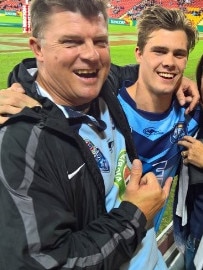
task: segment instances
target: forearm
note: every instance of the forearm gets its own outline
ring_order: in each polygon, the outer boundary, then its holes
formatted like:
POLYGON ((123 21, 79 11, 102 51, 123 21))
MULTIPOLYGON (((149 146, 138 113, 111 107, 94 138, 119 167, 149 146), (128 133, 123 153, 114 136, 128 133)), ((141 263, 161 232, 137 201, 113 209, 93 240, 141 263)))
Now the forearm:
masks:
MULTIPOLYGON (((0 179, 1 190, 0 203, 1 226, 0 259, 5 268, 10 270, 29 269, 39 270, 44 269, 86 269, 118 269, 120 265, 131 257, 134 251, 144 236, 145 232, 146 219, 137 207, 129 203, 123 202, 118 209, 113 209, 110 213, 106 213, 104 209, 98 210, 98 195, 98 187, 93 184, 87 189, 81 179, 81 175, 88 173, 85 168, 78 177, 71 180, 67 178, 67 168, 65 167, 63 153, 55 152, 55 142, 50 134, 46 141, 33 148, 31 140, 38 141, 38 130, 31 134, 32 138, 25 133, 22 137, 21 130, 30 129, 26 123, 19 130, 13 125, 9 135, 5 136, 1 148, 3 159, 1 164, 0 179), (85 199, 87 194, 89 200, 85 199), (39 149, 39 153, 34 150, 39 149), (40 151, 44 147, 44 151, 40 151)), ((61 144, 57 139, 57 147, 61 144)), ((64 153, 69 152, 65 148, 64 153)))
MULTIPOLYGON (((12 202, 6 205, 7 213, 5 216, 5 207, 1 214, 4 218, 1 222, 9 223, 13 226, 1 226, 1 233, 2 237, 0 242, 1 260, 7 269, 11 270, 26 269, 46 269, 47 265, 52 269, 88 269, 118 269, 120 265, 131 257, 138 244, 144 235, 144 229, 146 222, 144 216, 132 205, 122 204, 119 209, 114 209, 108 214, 104 215, 88 224, 83 230, 77 231, 72 230, 71 220, 63 217, 66 214, 70 219, 71 214, 64 211, 55 216, 55 210, 53 205, 47 206, 42 206, 42 215, 36 214, 32 205, 30 197, 25 197, 21 200, 27 201, 27 206, 21 207, 25 203, 15 196, 19 203, 17 212, 12 202), (23 211, 27 209, 26 213, 23 211)), ((7 191, 1 189, 6 195, 7 191)), ((3 208, 5 205, 1 203, 3 208)))

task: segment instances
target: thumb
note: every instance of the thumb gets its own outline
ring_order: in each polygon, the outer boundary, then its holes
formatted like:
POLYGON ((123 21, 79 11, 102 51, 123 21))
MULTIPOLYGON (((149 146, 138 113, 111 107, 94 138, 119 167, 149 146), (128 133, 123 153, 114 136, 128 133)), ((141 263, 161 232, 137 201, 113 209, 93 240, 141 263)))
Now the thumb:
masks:
POLYGON ((142 164, 140 160, 138 159, 134 159, 132 165, 131 171, 130 182, 134 181, 135 184, 139 185, 142 174, 142 164))
POLYGON ((170 191, 173 180, 173 178, 172 177, 168 177, 163 188, 163 190, 165 194, 165 198, 168 198, 170 191))

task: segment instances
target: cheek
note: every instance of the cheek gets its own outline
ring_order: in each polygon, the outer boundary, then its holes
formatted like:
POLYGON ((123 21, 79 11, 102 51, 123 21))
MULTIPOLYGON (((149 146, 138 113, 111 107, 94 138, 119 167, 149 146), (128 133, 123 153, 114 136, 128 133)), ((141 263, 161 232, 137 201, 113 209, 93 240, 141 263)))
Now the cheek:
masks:
POLYGON ((100 54, 100 58, 102 61, 103 62, 108 65, 110 63, 111 59, 110 58, 110 54, 109 50, 105 50, 103 51, 98 52, 99 56, 100 54))
POLYGON ((157 68, 161 65, 163 60, 162 59, 161 57, 157 57, 156 55, 150 54, 146 54, 139 59, 141 60, 140 63, 145 66, 145 69, 151 69, 153 70, 157 68))
POLYGON ((58 59, 58 56, 56 55, 54 55, 54 59, 57 63, 58 59))
POLYGON ((177 66, 178 66, 180 70, 184 71, 187 65, 187 59, 181 59, 183 60, 178 60, 177 62, 177 66))

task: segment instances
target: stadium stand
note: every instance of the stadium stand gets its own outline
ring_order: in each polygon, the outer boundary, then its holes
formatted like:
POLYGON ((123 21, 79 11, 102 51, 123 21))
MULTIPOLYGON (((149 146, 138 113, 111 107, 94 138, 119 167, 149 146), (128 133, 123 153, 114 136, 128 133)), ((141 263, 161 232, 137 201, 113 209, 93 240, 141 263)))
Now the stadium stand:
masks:
MULTIPOLYGON (((111 0, 108 7, 108 14, 110 18, 129 19, 135 20, 138 18, 141 11, 148 6, 154 5, 156 4, 161 5, 168 8, 179 8, 183 9, 188 18, 196 25, 203 19, 203 13, 202 0, 142 0, 144 1, 136 0, 111 0)), ((25 4, 26 0, 0 0, 0 10, 11 11, 13 10, 21 12, 23 4, 25 4)))
POLYGON ((10 11, 8 10, 22 11, 22 6, 25 2, 25 0, 3 0, 5 1, 1 1, 0 4, 0 9, 3 10, 10 11))
POLYGON ((140 2, 140 0, 111 0, 111 6, 109 8, 109 17, 115 18, 119 18, 126 14, 127 14, 127 12, 131 10, 134 6, 139 4, 140 2))
POLYGON ((108 14, 110 18, 115 18, 120 19, 131 18, 132 20, 136 20, 139 16, 140 12, 145 8, 149 6, 155 5, 161 5, 167 8, 178 8, 183 10, 188 18, 191 20, 194 25, 197 25, 202 19, 203 21, 203 11, 202 0, 142 0, 144 1, 136 0, 111 0, 109 6, 108 10, 108 14))

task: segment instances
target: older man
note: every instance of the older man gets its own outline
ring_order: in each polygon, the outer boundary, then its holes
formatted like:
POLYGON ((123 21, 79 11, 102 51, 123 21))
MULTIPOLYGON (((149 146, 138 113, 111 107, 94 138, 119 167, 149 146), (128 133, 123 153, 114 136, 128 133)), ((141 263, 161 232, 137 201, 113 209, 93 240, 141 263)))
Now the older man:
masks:
POLYGON ((25 108, 21 113, 13 116, 2 126, 0 139, 1 147, 0 174, 0 237, 0 265, 2 270, 38 269, 117 269, 125 262, 130 260, 136 248, 145 235, 147 222, 151 222, 156 212, 162 207, 169 192, 171 181, 170 177, 162 190, 154 174, 150 173, 141 178, 142 168, 137 156, 126 119, 115 96, 107 85, 101 90, 110 68, 110 63, 106 11, 104 1, 96 0, 32 0, 31 12, 32 35, 28 41, 37 61, 37 70, 34 66, 34 62, 28 59, 16 67, 10 75, 10 82, 20 82, 30 96, 37 99, 42 106, 37 106, 32 109, 25 108), (123 196, 118 198, 119 188, 114 180, 119 178, 125 183, 123 196), (111 209, 107 209, 107 205, 112 205, 111 209))

